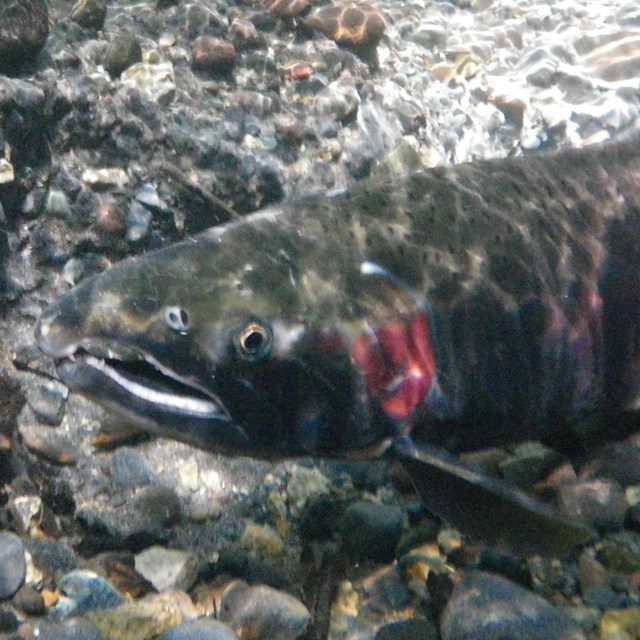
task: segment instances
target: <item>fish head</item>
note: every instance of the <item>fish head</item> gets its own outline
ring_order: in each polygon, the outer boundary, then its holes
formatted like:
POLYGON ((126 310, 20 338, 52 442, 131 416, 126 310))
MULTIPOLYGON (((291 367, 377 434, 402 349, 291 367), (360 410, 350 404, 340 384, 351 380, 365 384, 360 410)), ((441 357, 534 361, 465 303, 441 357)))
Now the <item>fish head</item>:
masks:
POLYGON ((297 268, 295 259, 284 250, 270 251, 260 242, 253 251, 244 231, 240 250, 232 232, 224 232, 224 241, 213 231, 172 247, 123 261, 102 274, 82 282, 45 309, 34 332, 40 348, 56 361, 58 374, 68 386, 149 431, 214 451, 270 457, 312 454, 333 456, 378 446, 394 436, 395 422, 379 404, 370 402, 368 383, 380 387, 392 383, 379 375, 387 363, 371 356, 379 339, 362 318, 366 311, 342 313, 340 304, 314 299, 297 268))

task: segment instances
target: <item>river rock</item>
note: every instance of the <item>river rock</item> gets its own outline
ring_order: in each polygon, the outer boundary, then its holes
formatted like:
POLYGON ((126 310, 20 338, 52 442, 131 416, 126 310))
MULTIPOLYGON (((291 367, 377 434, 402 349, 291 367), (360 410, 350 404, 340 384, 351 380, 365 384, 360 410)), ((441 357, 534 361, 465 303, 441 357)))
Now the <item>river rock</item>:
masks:
POLYGON ((183 623, 171 628, 159 636, 157 640, 238 640, 238 636, 225 624, 216 620, 206 619, 196 621, 183 623))
POLYGON ((533 636, 539 640, 586 640, 583 632, 577 628, 571 619, 540 596, 527 590, 504 578, 483 572, 474 571, 467 574, 455 587, 441 618, 441 632, 443 640, 500 640, 506 638, 510 640, 530 640, 533 636))
POLYGON ((3 0, 0 4, 0 72, 9 74, 13 74, 28 63, 33 61, 35 57, 45 44, 49 31, 49 18, 46 0, 3 0))
POLYGON ((361 560, 365 558, 384 562, 389 561, 393 558, 403 530, 403 524, 402 511, 396 506, 391 506, 365 501, 359 501, 347 507, 340 518, 338 528, 342 537, 343 545, 349 556, 356 560, 361 560))
POLYGON ((11 597, 20 587, 24 581, 26 573, 25 549, 21 539, 15 534, 8 532, 0 532, 0 600, 11 597))

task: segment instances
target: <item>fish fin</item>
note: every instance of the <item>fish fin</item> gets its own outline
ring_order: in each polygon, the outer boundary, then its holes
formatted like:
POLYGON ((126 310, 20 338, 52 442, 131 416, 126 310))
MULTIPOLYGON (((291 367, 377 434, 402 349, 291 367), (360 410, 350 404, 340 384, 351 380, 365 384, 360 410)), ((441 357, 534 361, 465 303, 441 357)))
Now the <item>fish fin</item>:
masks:
POLYGON ((473 466, 465 463, 446 451, 430 445, 418 445, 410 442, 394 447, 394 454, 401 462, 408 473, 418 493, 428 509, 465 534, 520 555, 536 554, 559 557, 567 553, 576 545, 585 544, 596 535, 594 531, 583 523, 567 519, 552 507, 519 490, 510 487, 473 466))

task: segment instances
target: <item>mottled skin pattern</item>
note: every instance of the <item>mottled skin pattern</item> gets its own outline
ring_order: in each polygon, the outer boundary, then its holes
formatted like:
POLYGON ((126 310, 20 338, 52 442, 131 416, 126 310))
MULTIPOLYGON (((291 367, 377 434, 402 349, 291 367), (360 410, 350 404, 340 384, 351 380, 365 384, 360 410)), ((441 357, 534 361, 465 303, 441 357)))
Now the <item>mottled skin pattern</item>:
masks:
MULTIPOLYGON (((638 325, 640 294, 640 153, 636 136, 610 145, 520 159, 498 160, 427 170, 398 179, 365 181, 339 194, 314 196, 277 206, 205 232, 173 247, 123 262, 104 274, 81 284, 45 312, 35 332, 41 348, 59 361, 60 376, 72 387, 129 416, 148 429, 212 449, 270 457, 297 454, 341 455, 394 445, 414 472, 435 460, 439 474, 456 479, 450 491, 460 491, 459 479, 504 500, 503 491, 437 452, 420 458, 406 443, 406 434, 418 425, 421 438, 456 449, 538 437, 559 445, 574 425, 635 408, 638 401, 638 325), (188 394, 206 403, 197 409, 172 408, 152 397, 132 391, 82 353, 110 357, 106 364, 133 380, 171 397, 188 394), (166 375, 160 380, 148 362, 166 375)), ((508 493, 505 500, 536 513, 525 500, 508 493)), ((416 481, 424 497, 438 500, 416 481)), ((459 524, 473 530, 468 518, 459 524)), ((503 517, 503 502, 494 511, 503 517)))

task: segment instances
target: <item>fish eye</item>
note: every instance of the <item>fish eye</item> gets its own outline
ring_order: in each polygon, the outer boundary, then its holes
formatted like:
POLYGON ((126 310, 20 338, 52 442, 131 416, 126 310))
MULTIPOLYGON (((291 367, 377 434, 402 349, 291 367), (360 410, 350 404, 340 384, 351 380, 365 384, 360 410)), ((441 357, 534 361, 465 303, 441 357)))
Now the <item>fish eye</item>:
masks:
POLYGON ((252 320, 238 332, 236 339, 236 344, 238 352, 243 358, 254 361, 264 358, 270 353, 272 338, 270 328, 263 323, 255 320, 252 320))
POLYGON ((177 332, 184 333, 188 332, 191 326, 188 312, 184 308, 177 306, 169 306, 165 308, 164 315, 165 321, 169 328, 177 332))

